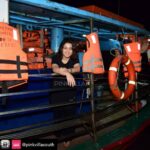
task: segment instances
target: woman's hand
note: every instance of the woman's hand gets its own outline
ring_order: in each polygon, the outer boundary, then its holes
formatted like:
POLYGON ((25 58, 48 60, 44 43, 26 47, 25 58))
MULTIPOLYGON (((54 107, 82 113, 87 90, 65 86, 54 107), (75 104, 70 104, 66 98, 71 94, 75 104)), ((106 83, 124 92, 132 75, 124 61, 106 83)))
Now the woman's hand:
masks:
POLYGON ((73 76, 69 71, 67 68, 60 68, 60 71, 63 72, 66 76, 67 81, 68 85, 69 86, 74 87, 76 84, 75 80, 73 76))
POLYGON ((73 75, 68 72, 66 73, 66 77, 68 85, 69 86, 74 87, 76 84, 75 80, 73 76, 73 75))
POLYGON ((67 81, 68 85, 69 86, 74 87, 76 84, 75 80, 72 74, 68 72, 70 71, 66 68, 60 67, 60 69, 57 65, 53 65, 52 68, 53 68, 53 72, 66 76, 67 81))

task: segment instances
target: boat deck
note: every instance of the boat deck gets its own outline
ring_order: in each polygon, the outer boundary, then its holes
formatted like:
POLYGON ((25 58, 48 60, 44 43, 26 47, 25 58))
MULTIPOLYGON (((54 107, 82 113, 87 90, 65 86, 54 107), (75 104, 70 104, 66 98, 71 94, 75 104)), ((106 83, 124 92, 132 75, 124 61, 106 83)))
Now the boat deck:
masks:
MULTIPOLYGON (((98 132, 97 141, 95 142, 91 139, 89 135, 84 136, 73 140, 70 147, 66 150, 99 150, 107 150, 120 149, 129 150, 129 145, 132 149, 132 147, 135 147, 138 142, 138 139, 137 137, 144 136, 144 134, 149 134, 146 132, 149 132, 150 120, 150 110, 149 112, 150 106, 150 102, 149 104, 150 96, 148 99, 148 103, 143 109, 138 112, 140 113, 135 113, 125 121, 121 121, 121 122, 112 126, 108 128, 106 126, 106 129, 102 131, 102 130, 98 132), (137 141, 134 141, 136 136, 137 140, 137 141), (129 141, 130 139, 130 143, 129 141)), ((148 137, 145 137, 142 141, 146 143, 146 138, 148 137)), ((61 146, 59 145, 58 149, 60 150, 61 146)), ((139 144, 142 145, 142 143, 139 144)))

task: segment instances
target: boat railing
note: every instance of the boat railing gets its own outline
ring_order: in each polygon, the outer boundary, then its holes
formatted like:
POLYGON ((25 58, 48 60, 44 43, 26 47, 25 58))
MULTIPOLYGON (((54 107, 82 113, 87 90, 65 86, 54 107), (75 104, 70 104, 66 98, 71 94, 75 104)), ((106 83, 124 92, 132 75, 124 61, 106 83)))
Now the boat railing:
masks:
MULTIPOLYGON (((0 95, 0 99, 4 97, 9 98, 7 97, 16 96, 26 95, 50 93, 56 92, 58 93, 62 91, 68 91, 80 89, 82 92, 87 90, 88 87, 90 91, 89 97, 80 95, 80 100, 65 103, 53 104, 49 103, 44 105, 39 105, 31 107, 32 106, 30 106, 26 108, 18 108, 10 110, 4 109, 0 113, 0 117, 1 119, 12 118, 17 116, 28 115, 33 115, 37 113, 50 111, 55 108, 67 106, 75 105, 79 107, 78 112, 77 114, 71 117, 62 118, 57 120, 54 118, 51 120, 43 121, 42 123, 38 123, 21 127, 0 132, 0 138, 9 138, 20 137, 18 138, 35 137, 41 135, 45 136, 47 133, 51 133, 68 128, 75 128, 79 127, 85 129, 80 132, 74 134, 70 137, 65 137, 59 140, 69 139, 79 135, 87 134, 88 133, 92 136, 95 141, 96 139, 96 129, 102 129, 104 124, 99 123, 99 119, 100 120, 102 115, 107 115, 108 116, 113 113, 117 110, 130 103, 130 101, 122 101, 116 102, 114 101, 106 105, 100 105, 103 103, 108 99, 112 100, 113 98, 108 94, 100 95, 100 97, 98 97, 95 93, 94 88, 96 88, 100 84, 96 82, 102 80, 106 80, 108 79, 103 76, 94 77, 94 75, 89 73, 79 73, 79 74, 75 74, 75 76, 77 75, 76 80, 80 80, 81 82, 74 87, 69 87, 65 85, 64 87, 51 88, 45 89, 25 91, 16 92, 2 93, 0 95), (85 103, 88 107, 88 111, 83 112, 81 111, 82 107, 85 103), (86 84, 88 82, 91 84, 86 84)), ((65 77, 55 74, 30 74, 29 77, 33 78, 52 79, 65 80, 65 77)), ((109 122, 108 121, 108 125, 114 122, 114 120, 109 122)), ((126 115, 129 117, 131 114, 126 115)), ((105 124, 107 127, 107 122, 105 124)), ((123 115, 122 120, 124 117, 123 115)), ((104 89, 99 89, 102 90, 104 89)))

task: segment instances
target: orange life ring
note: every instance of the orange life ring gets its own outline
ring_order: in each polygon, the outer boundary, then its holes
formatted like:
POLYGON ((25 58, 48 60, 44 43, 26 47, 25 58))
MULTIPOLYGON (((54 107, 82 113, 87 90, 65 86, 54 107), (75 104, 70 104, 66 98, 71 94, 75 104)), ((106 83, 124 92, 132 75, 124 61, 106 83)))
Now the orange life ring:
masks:
POLYGON ((128 57, 124 55, 121 55, 115 58, 114 59, 111 64, 109 70, 108 75, 109 85, 111 90, 113 94, 117 99, 118 100, 128 99, 132 93, 133 93, 135 88, 136 80, 135 70, 132 62, 128 57), (129 76, 128 80, 129 78, 127 89, 126 87, 125 91, 121 91, 119 88, 116 79, 117 81, 117 74, 118 74, 117 72, 119 67, 119 63, 120 63, 126 66, 129 76))

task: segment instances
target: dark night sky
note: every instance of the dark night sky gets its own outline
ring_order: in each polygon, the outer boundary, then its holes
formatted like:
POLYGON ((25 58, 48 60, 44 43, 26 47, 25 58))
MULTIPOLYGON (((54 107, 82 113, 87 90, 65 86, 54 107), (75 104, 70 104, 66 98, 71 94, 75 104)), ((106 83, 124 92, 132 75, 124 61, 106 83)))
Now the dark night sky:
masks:
POLYGON ((115 13, 118 14, 119 12, 119 15, 127 18, 142 24, 146 27, 145 28, 149 30, 150 32, 150 9, 149 0, 55 0, 53 1, 57 2, 71 6, 76 7, 84 6, 89 5, 95 5, 97 6, 105 9, 115 13))

